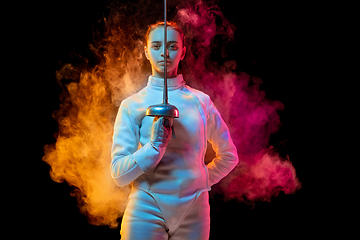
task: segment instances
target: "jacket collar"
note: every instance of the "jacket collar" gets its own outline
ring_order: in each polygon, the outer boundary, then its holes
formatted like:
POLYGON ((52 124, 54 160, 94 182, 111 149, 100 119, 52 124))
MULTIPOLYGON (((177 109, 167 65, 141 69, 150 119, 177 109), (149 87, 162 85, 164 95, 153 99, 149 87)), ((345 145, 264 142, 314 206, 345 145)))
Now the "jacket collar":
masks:
MULTIPOLYGON (((185 84, 182 74, 179 74, 179 75, 173 78, 167 78, 167 83, 168 89, 169 91, 178 89, 184 86, 185 84)), ((164 87, 164 80, 165 79, 161 78, 154 77, 150 75, 148 79, 148 83, 147 86, 158 90, 162 90, 164 87)))

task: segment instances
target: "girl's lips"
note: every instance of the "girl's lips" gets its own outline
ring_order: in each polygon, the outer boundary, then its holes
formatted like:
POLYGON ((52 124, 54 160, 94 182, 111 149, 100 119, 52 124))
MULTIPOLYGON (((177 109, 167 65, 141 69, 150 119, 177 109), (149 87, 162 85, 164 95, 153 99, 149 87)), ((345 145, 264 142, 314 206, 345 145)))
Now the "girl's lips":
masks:
MULTIPOLYGON (((160 65, 164 65, 164 61, 160 61, 158 62, 160 65)), ((167 61, 167 65, 168 65, 172 62, 169 61, 167 61)))

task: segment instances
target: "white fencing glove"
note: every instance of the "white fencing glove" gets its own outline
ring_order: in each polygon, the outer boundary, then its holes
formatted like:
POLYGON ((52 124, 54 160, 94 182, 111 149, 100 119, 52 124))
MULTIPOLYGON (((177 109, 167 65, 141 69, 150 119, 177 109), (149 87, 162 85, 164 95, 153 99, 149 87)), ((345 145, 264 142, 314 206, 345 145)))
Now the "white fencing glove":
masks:
POLYGON ((160 147, 166 147, 171 137, 173 122, 174 118, 168 117, 159 116, 155 116, 152 127, 151 138, 151 144, 158 152, 160 147))

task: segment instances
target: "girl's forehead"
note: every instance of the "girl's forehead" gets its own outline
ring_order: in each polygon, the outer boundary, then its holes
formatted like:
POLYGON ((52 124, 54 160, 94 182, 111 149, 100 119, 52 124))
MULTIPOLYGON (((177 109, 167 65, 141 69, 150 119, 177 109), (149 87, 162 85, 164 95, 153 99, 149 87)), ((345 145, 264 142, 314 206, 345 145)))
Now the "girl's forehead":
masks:
MULTIPOLYGON (((148 38, 148 41, 150 41, 150 43, 154 41, 158 41, 163 42, 164 38, 164 27, 158 27, 151 31, 148 38)), ((181 42, 181 36, 179 32, 170 27, 168 27, 167 30, 167 41, 174 41, 181 42)))

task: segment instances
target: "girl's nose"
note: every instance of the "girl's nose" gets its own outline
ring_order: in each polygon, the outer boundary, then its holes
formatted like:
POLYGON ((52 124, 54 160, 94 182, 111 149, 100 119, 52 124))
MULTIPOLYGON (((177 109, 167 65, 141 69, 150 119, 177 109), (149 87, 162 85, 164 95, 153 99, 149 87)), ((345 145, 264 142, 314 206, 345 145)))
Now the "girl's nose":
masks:
MULTIPOLYGON (((169 52, 168 49, 164 50, 166 51, 167 58, 169 56, 169 52)), ((162 57, 164 57, 164 51, 162 51, 161 54, 162 57)))

